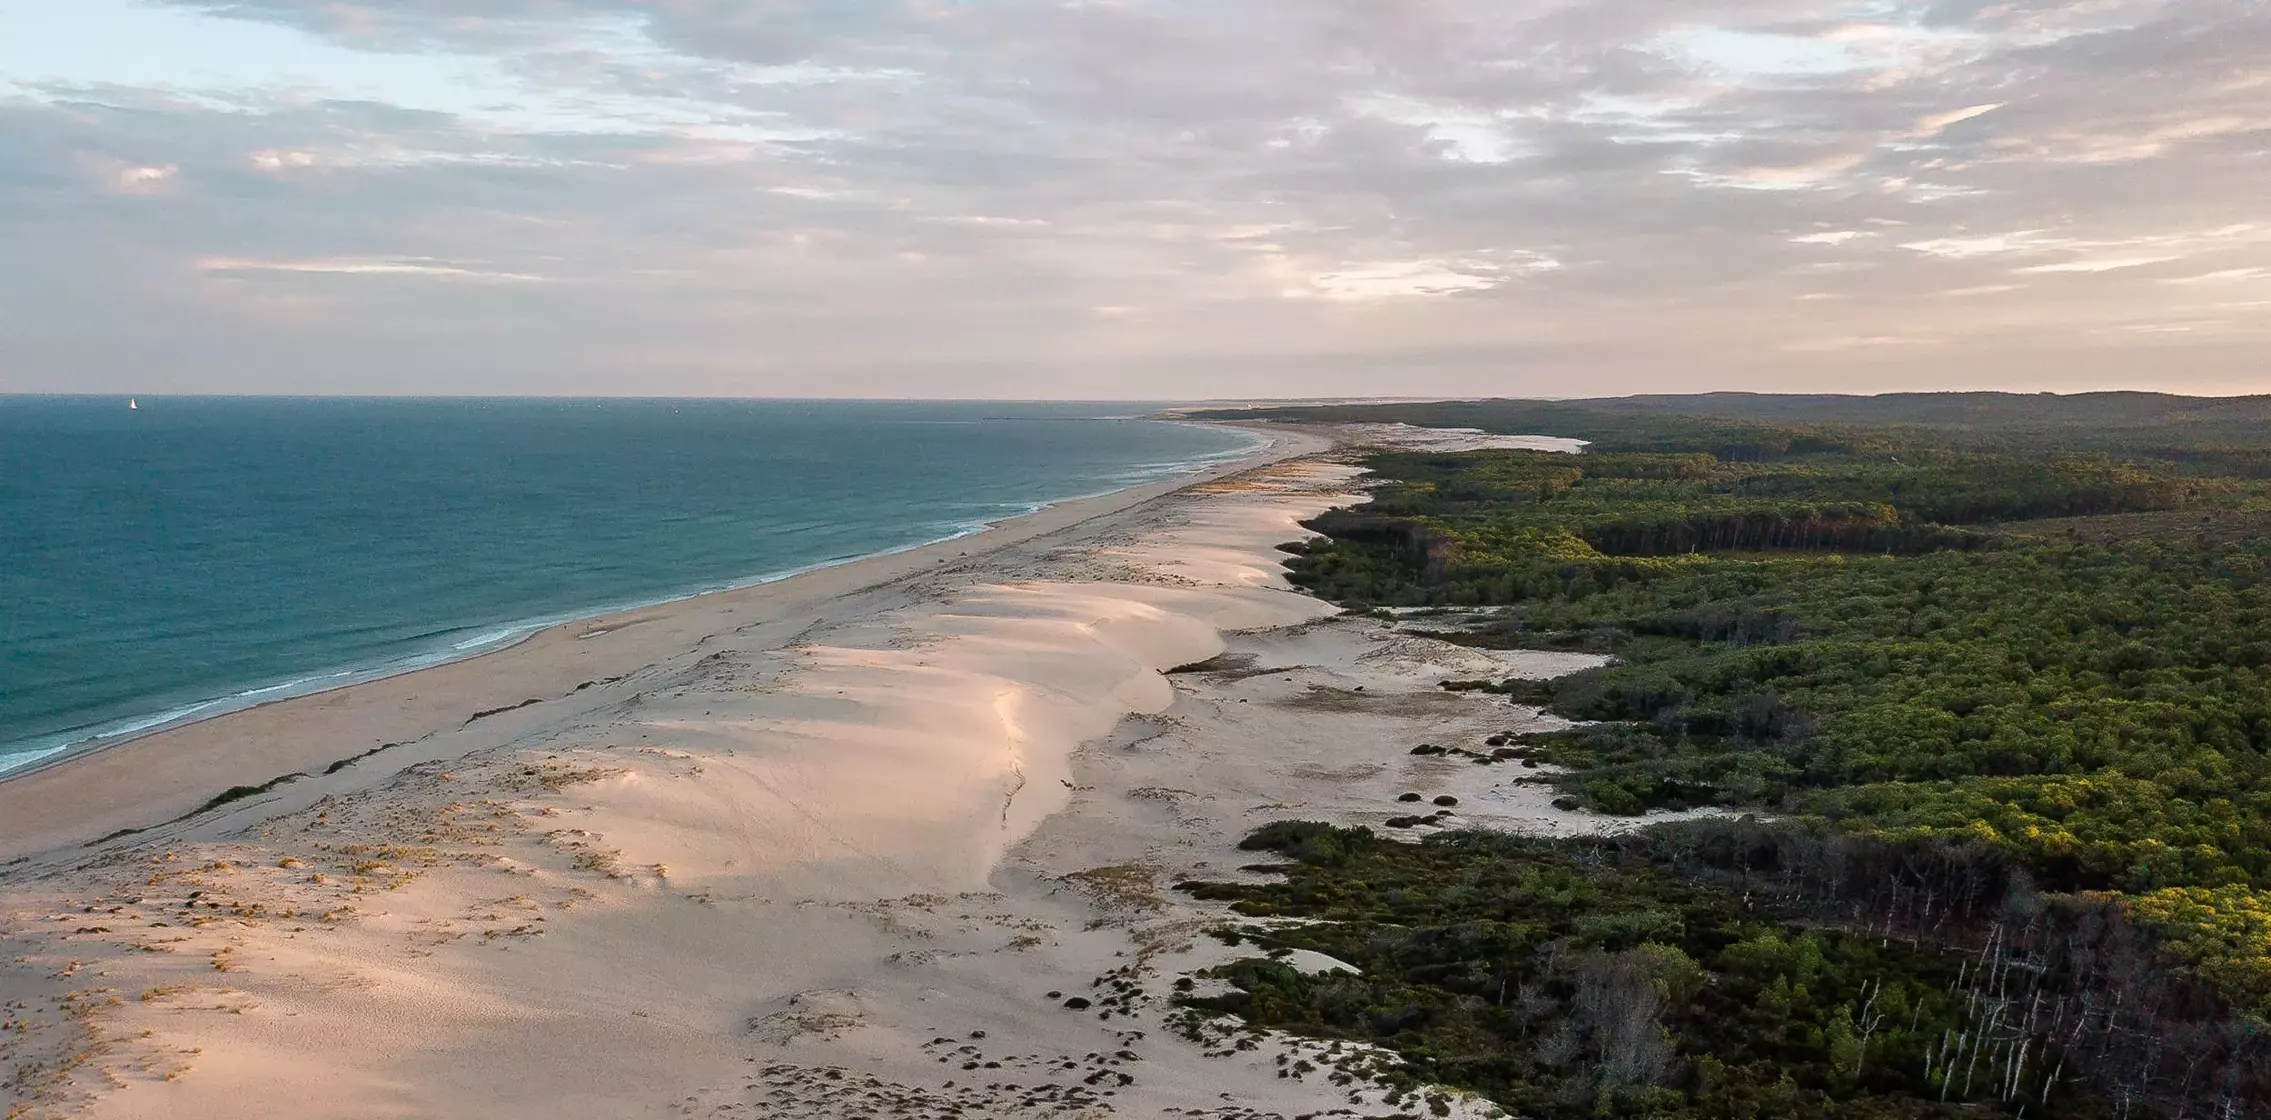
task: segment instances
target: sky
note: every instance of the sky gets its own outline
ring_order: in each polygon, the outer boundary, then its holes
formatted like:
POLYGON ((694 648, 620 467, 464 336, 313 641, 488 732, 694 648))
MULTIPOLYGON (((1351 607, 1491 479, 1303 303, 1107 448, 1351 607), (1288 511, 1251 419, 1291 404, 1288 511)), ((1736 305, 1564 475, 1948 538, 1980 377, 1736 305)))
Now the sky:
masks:
POLYGON ((1859 392, 1951 388, 2271 393, 2271 0, 0 0, 0 392, 546 394, 1173 399, 1435 395, 1570 396, 1728 389, 1859 392))

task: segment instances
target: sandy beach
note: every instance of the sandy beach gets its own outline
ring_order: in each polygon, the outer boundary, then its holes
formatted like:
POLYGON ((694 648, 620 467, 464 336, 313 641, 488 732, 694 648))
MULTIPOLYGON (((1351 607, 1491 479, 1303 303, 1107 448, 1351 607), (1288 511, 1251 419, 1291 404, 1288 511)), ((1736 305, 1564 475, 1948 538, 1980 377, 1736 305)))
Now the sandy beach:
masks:
POLYGON ((0 783, 0 1098, 14 1117, 1010 1117, 1395 1115, 1362 1074, 1371 1055, 1174 1024, 1173 981, 1230 956, 1205 930, 1231 918, 1169 889, 1176 880, 1243 875, 1237 840, 1271 819, 1385 823, 1409 793, 1457 799, 1432 821, 1558 832, 1602 825, 1555 811, 1522 769, 1409 751, 1554 723, 1496 697, 1441 690, 1443 679, 1557 674, 1594 663, 1582 655, 1478 652, 1338 611, 1285 585, 1277 545, 1306 536, 1298 522, 1349 500, 1354 474, 1316 434, 1279 431, 1269 453, 1209 475, 1059 506, 961 541, 550 630, 504 652, 239 713, 145 738, 0 783), (1318 1068, 1289 1077, 1278 1058, 1298 1050, 1318 1068), (265 788, 200 813, 213 796, 236 786, 265 788))

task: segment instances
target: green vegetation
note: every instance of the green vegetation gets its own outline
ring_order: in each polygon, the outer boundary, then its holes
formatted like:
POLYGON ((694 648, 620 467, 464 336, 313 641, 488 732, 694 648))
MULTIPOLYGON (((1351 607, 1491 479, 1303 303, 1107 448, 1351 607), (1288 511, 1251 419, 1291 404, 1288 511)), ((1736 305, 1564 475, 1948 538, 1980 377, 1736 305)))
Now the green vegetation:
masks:
MULTIPOLYGON (((242 800, 272 791, 284 785, 308 777, 304 771, 278 776, 258 785, 242 785, 231 787, 212 797, 198 807, 162 823, 175 824, 242 800)), ((86 843, 85 847, 96 847, 117 839, 149 831, 150 826, 122 828, 86 843)), ((333 773, 354 759, 349 759, 335 765, 325 773, 333 773)))
MULTIPOLYGON (((1916 1022, 1959 1014, 1916 993, 1953 993, 1942 971, 2003 953, 2047 1006, 2069 1015, 2105 987, 2071 964, 2076 945, 2095 946, 2167 1001, 2126 1028, 2136 1035, 2083 1059, 2079 1034, 2041 1036, 2036 1075, 1946 1098, 2046 1115, 2116 1114, 2262 1115, 2271 1104, 2264 1020, 2271 1012, 2271 541, 2256 529, 2271 522, 2269 402, 2150 397, 2035 398, 1978 394, 1935 398, 1646 398, 1617 402, 1354 406, 1299 415, 1576 436, 1595 441, 1582 457, 1518 451, 1375 455, 1375 501, 1320 518, 1291 565, 1295 582, 1351 607, 1478 607, 1486 620, 1444 635, 1471 644, 1595 650, 1618 658, 1611 666, 1549 683, 1506 682, 1495 689, 1592 725, 1523 742, 1570 798, 1607 814, 1709 805, 1770 815, 1747 845, 1776 855, 1741 865, 1568 845, 1520 852, 1472 839, 1414 848, 1356 844, 1380 869, 1303 857, 1287 890, 1315 887, 1308 902, 1256 893, 1240 905, 1346 918, 1357 956, 1411 916, 1379 908, 1398 875, 1467 882, 1525 933, 1509 957, 1473 959, 1567 1004, 1604 955, 1631 951, 1552 923, 1553 909, 1506 885, 1507 862, 1589 858, 1599 905, 1679 910, 1682 932, 1641 939, 1680 950, 1751 1011, 1766 1005, 1727 948, 1760 936, 1818 938, 1837 1002, 1743 1019, 1701 997, 1663 1012, 1673 1047, 1659 1076, 1620 1079, 1545 1060, 1524 1032, 1553 1021, 1601 1044, 1603 1028, 1564 1007, 1512 1026, 1520 1054, 1438 1072, 1539 1116, 1584 1107, 1636 1115, 1826 1115, 1930 1115, 1942 1096, 1923 1037, 1871 1044, 1871 1072, 1841 1076, 1831 1015, 1860 1014, 1865 983, 1900 992, 1916 1022), (1819 858, 1816 848, 1883 878, 1835 875, 1737 922, 1729 899, 1773 893, 1819 858), (2070 1100, 2023 1084, 2068 1057, 2085 1066, 2070 1100), (1766 1096, 1763 1062, 1789 1072, 1795 1096, 1766 1096), (1711 1086, 1741 1084, 1754 1105, 1717 1104, 1711 1086)), ((1288 1026, 1390 1040, 1408 1055, 1431 1055, 1482 1028, 1409 1031, 1296 1011, 1325 981, 1243 976, 1241 1013, 1288 1026)), ((1650 833, 1667 850, 1701 841, 1685 826, 1650 833)), ((1414 973, 1443 1000, 1469 994, 1414 973)), ((1286 938, 1338 937, 1325 925, 1286 938)), ((1468 921, 1455 907, 1421 918, 1468 921)))
POLYGON ((2263 477, 2271 472, 2271 446, 2266 446, 2265 427, 2271 424, 2271 397, 2199 398, 2137 392, 2105 392, 2070 395, 1991 393, 1909 393, 1869 397, 1724 393, 1551 401, 1495 400, 1378 405, 1308 406, 1192 413, 1193 418, 1405 423, 1426 427, 1468 427, 1506 434, 1540 434, 1594 440, 1599 450, 1706 450, 1728 459, 1894 443, 1925 443, 1971 450, 2100 450, 2194 465, 2207 472, 2263 477))
POLYGON ((283 785, 306 777, 305 773, 293 773, 276 777, 258 785, 232 787, 214 796, 196 809, 175 820, 187 819, 238 801, 269 792, 283 785))
POLYGON ((353 755, 336 760, 327 766, 323 773, 328 776, 354 765, 368 758, 398 746, 400 744, 388 742, 353 755))
POLYGON ((1875 845, 1810 829, 1708 821, 1621 840, 1562 842, 1469 832, 1398 844, 1361 830, 1294 821, 1261 829, 1244 846, 1289 856, 1282 884, 1184 883, 1184 889, 1257 918, 1303 918, 1243 935, 1264 949, 1324 952, 1357 970, 1307 974, 1264 956, 1214 970, 1234 991, 1184 1003, 1309 1036, 1378 1042, 1406 1061, 1386 1079, 1409 1093, 1437 1082, 1480 1092, 1518 1116, 1707 1118, 2240 1115, 2262 1086, 2263 1065, 2250 1030, 2233 1031, 2204 989, 2174 972, 2101 900, 2050 898, 2026 889, 1996 853, 1981 846, 1875 845), (1897 902, 1875 896, 1887 871, 1914 879, 1897 902), (1948 930, 1985 928, 1977 948, 1950 951, 1948 930))

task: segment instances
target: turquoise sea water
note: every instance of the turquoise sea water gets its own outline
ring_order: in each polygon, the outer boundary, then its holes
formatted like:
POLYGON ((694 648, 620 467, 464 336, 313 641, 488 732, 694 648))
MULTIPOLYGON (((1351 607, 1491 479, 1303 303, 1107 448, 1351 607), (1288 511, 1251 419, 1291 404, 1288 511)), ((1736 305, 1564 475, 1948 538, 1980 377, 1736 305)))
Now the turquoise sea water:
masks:
POLYGON ((1249 451, 1260 441, 1237 432, 1131 419, 1141 405, 834 402, 142 398, 134 411, 123 398, 0 398, 0 772, 106 737, 477 652, 569 618, 748 583, 966 533, 1043 505, 1163 478, 1249 451))

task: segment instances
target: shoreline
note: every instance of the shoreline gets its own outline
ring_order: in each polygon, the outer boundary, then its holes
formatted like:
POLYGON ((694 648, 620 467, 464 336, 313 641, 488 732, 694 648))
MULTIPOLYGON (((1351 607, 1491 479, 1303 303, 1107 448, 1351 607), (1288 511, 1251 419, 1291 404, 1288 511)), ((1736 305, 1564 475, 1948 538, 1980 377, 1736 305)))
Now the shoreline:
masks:
POLYGON ((1036 537, 1062 533, 1216 479, 1332 449, 1327 436, 1219 423, 1268 440, 1250 454, 1154 482, 1048 505, 961 536, 825 566, 780 579, 557 622, 492 650, 187 720, 41 761, 0 776, 0 867, 30 856, 185 823, 228 792, 269 789, 334 772, 338 766, 484 722, 509 728, 523 721, 499 718, 532 704, 594 692, 658 667, 721 634, 710 628, 732 621, 737 629, 783 629, 782 642, 803 627, 782 627, 790 616, 843 610, 843 602, 936 572, 946 572, 1036 537), (444 726, 417 714, 436 702, 435 693, 446 694, 467 720, 444 726), (544 661, 576 663, 566 673, 544 661))
MULTIPOLYGON (((1637 823, 1564 814, 1524 772, 1409 750, 1412 742, 1468 744, 1564 721, 1442 680, 1556 675, 1599 662, 1587 654, 1480 651, 1340 610, 1291 586, 1281 550, 1311 517, 1359 497, 1334 432, 1293 433, 1242 463, 1053 510, 985 535, 749 589, 552 629, 511 651, 220 718, 0 787, 0 1001, 16 1030, 0 1032, 0 1102, 35 1120, 283 1120, 310 1115, 492 1116, 497 1120, 605 1120, 639 1114, 735 1119, 979 1115, 1030 1120, 1162 1115, 1257 1120, 1387 1112, 1404 1098, 1356 1053, 1276 1034, 1229 1045, 1233 1025, 1193 1030, 1173 992, 1218 990, 1207 970, 1244 954, 1208 934, 1244 919, 1172 888, 1251 864, 1242 839, 1273 820, 1320 820, 1425 833, 1466 826, 1544 833, 1621 830, 1637 823), (162 824, 150 791, 173 782, 192 803, 227 784, 214 759, 267 786, 162 824), (83 843, 120 822, 143 831, 83 843), (1423 796, 1445 809, 1409 818, 1423 796)), ((1436 1114, 1482 1120, 1491 1110, 1452 1093, 1436 1114)))
MULTIPOLYGON (((1263 443, 1242 453, 1184 463, 1161 477, 1117 487, 1056 498, 995 519, 974 522, 960 532, 868 553, 811 563, 696 590, 558 614, 489 628, 505 636, 489 641, 474 640, 470 649, 406 655, 393 664, 367 668, 319 669, 292 680, 249 686, 241 691, 190 703, 177 715, 157 715, 140 725, 70 741, 24 763, 0 768, 0 786, 110 750, 274 705, 373 684, 511 651, 548 632, 702 599, 779 585, 806 576, 980 538, 1067 505, 1095 502, 1137 490, 1169 484, 1194 485, 1211 472, 1243 470, 1261 464, 1282 441, 1282 435, 1241 423, 1160 418, 1157 422, 1229 430, 1260 437, 1263 443)), ((144 717, 124 717, 128 724, 144 717)))

